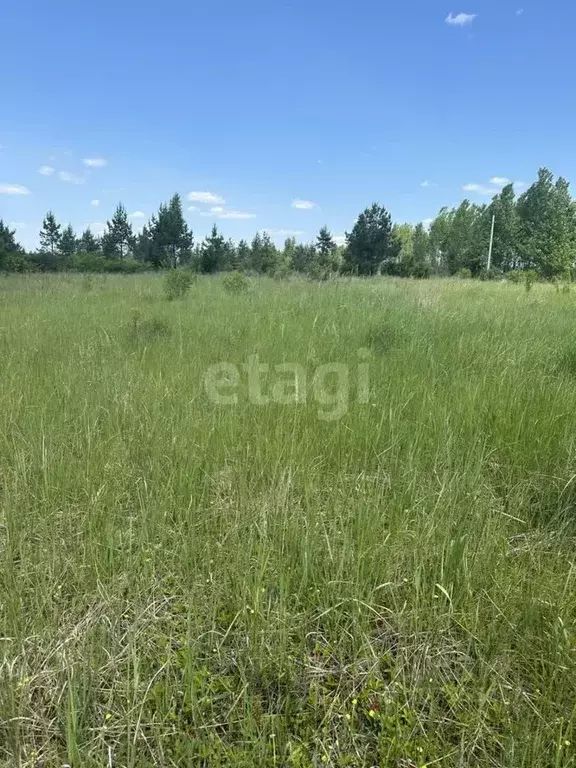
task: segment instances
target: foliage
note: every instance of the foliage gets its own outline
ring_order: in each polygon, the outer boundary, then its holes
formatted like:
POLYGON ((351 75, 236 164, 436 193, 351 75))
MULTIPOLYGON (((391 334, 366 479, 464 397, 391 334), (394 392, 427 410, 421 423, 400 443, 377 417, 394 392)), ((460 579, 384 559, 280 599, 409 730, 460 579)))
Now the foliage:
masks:
POLYGON ((193 236, 187 225, 182 212, 182 205, 180 196, 176 193, 167 205, 162 204, 156 217, 152 217, 149 227, 144 229, 138 240, 138 247, 143 260, 149 261, 156 267, 175 267, 185 264, 190 261, 193 244, 193 236))
POLYGON ((346 234, 347 246, 345 257, 345 271, 360 275, 374 275, 383 267, 395 263, 401 250, 401 244, 393 231, 391 217, 388 211, 384 207, 375 203, 360 214, 351 232, 346 234))
POLYGON ((59 251, 62 258, 65 263, 69 261, 73 257, 76 252, 77 246, 77 239, 71 225, 70 224, 63 229, 60 239, 59 246, 59 251))
POLYGON ((164 292, 167 299, 172 300, 185 297, 187 295, 194 280, 195 276, 188 268, 175 268, 167 271, 164 278, 164 292))
POLYGON ((53 257, 55 257, 60 243, 61 235, 61 226, 56 220, 52 211, 48 211, 43 221, 42 228, 39 235, 41 251, 48 253, 53 257))
POLYGON ((477 204, 465 199, 455 208, 442 208, 429 226, 394 223, 385 207, 375 203, 361 213, 347 238, 347 247, 337 246, 329 230, 323 226, 314 242, 299 242, 289 236, 281 249, 277 247, 267 232, 257 232, 250 245, 244 239, 235 244, 215 227, 200 245, 194 246, 192 232, 184 219, 181 197, 177 194, 161 206, 135 237, 126 210, 120 203, 102 237, 97 239, 88 228, 77 239, 70 225, 63 230, 51 211, 46 214, 40 235, 41 249, 27 254, 10 244, 10 259, 4 254, 0 263, 2 271, 60 271, 86 262, 91 271, 136 271, 148 268, 165 269, 186 265, 195 271, 206 274, 231 270, 267 275, 283 280, 293 272, 314 279, 324 279, 336 273, 366 275, 380 274, 417 278, 471 273, 477 280, 495 279, 512 271, 534 269, 544 279, 572 279, 568 275, 576 266, 576 206, 565 178, 555 178, 550 170, 541 168, 536 181, 517 199, 514 184, 507 184, 495 194, 489 204, 477 204), (488 253, 493 220, 494 230, 491 269, 487 271, 488 253), (101 263, 86 258, 86 253, 101 257, 101 263), (131 262, 125 269, 117 264, 121 261, 131 262))
POLYGON ((205 238, 200 247, 200 253, 199 268, 202 273, 209 274, 226 269, 228 265, 230 253, 227 243, 215 224, 214 223, 210 235, 205 238))
POLYGON ((15 230, 11 230, 7 224, 0 218, 0 272, 5 271, 12 271, 17 272, 25 270, 26 266, 23 249, 17 242, 15 238, 15 230))
POLYGON ((243 273, 237 271, 233 271, 224 275, 222 283, 226 292, 232 294, 238 294, 247 291, 249 286, 249 281, 243 273))
POLYGON ((107 226, 101 240, 102 250, 105 256, 112 259, 123 259, 129 256, 134 249, 135 245, 135 240, 131 223, 129 221, 127 212, 122 203, 119 203, 115 210, 112 220, 107 222, 107 226))

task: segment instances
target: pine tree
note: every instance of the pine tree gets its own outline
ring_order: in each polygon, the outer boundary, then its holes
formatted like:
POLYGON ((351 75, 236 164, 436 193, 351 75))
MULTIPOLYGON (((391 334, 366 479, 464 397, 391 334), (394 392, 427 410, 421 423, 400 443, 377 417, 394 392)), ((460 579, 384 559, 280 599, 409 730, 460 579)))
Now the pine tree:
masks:
POLYGON ((174 267, 190 261, 193 244, 193 236, 183 216, 181 199, 179 195, 175 194, 167 205, 162 204, 159 209, 157 217, 153 217, 150 226, 150 235, 152 243, 152 262, 157 266, 167 266, 174 267))
POLYGON ((134 258, 141 262, 147 262, 152 264, 156 267, 160 265, 154 262, 153 249, 153 243, 149 228, 145 225, 136 238, 134 250, 134 258))
POLYGON ((299 243, 294 246, 292 261, 293 270, 302 274, 309 274, 313 271, 316 260, 316 247, 312 244, 303 244, 299 243))
POLYGON ((393 234, 391 217, 389 213, 384 207, 374 203, 371 207, 367 208, 358 218, 351 233, 346 233, 347 243, 345 267, 347 272, 355 273, 361 275, 375 275, 382 266, 396 261, 400 250, 400 244, 393 234))
POLYGON ((69 224, 62 232, 59 244, 59 252, 62 257, 66 261, 72 258, 76 252, 77 246, 77 239, 72 226, 69 224))
POLYGON ((15 238, 15 230, 11 230, 0 218, 0 271, 18 271, 24 267, 24 250, 20 244, 18 244, 15 238))
POLYGON ((54 258, 59 246, 61 237, 61 225, 58 224, 52 211, 48 211, 43 221, 42 227, 40 234, 41 251, 48 253, 54 258))
POLYGON ((236 269, 239 271, 244 271, 250 269, 251 255, 251 249, 247 242, 243 239, 241 239, 238 244, 236 250, 236 269))
POLYGON ((328 276, 330 272, 334 270, 335 266, 335 255, 337 247, 328 228, 324 225, 320 230, 316 240, 316 267, 315 272, 318 273, 314 276, 324 279, 328 276))
POLYGON ((206 237, 201 245, 199 268, 201 272, 209 274, 214 273, 221 269, 225 263, 227 258, 227 245, 224 237, 220 234, 216 225, 214 223, 210 235, 206 237))
POLYGON ((278 251, 267 232, 257 232, 253 239, 251 247, 251 268, 255 271, 262 274, 274 274, 277 265, 278 257, 278 251))
POLYGON ((100 252, 100 245, 98 240, 89 228, 86 228, 79 239, 77 248, 79 253, 96 254, 100 252))
POLYGON ((102 248, 105 255, 109 258, 118 258, 123 259, 128 256, 134 247, 135 241, 131 224, 128 219, 128 215, 126 210, 122 203, 119 203, 114 213, 112 220, 107 222, 107 228, 102 238, 102 248))

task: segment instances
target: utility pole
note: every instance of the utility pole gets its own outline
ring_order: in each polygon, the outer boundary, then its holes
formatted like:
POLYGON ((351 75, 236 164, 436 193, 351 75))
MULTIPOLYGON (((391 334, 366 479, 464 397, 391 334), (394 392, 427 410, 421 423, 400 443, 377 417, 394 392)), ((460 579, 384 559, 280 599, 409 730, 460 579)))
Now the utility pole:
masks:
POLYGON ((491 230, 489 250, 488 257, 487 268, 487 272, 490 272, 492 259, 493 241, 494 237, 495 221, 495 215, 492 216, 491 230))

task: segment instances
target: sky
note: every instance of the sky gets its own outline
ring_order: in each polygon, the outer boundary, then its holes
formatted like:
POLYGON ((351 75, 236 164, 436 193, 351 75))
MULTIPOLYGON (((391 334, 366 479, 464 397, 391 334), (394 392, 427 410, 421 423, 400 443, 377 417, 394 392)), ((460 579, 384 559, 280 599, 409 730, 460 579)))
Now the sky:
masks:
POLYGON ((99 232, 119 201, 125 204, 137 229, 176 191, 183 197, 187 218, 198 242, 215 222, 228 238, 251 238, 256 230, 267 229, 279 243, 290 233, 305 242, 326 224, 337 238, 350 230, 359 212, 375 200, 389 208, 394 220, 416 222, 434 217, 442 205, 457 205, 464 197, 483 202, 508 179, 522 191, 543 164, 557 174, 576 180, 574 137, 576 110, 573 43, 576 31, 576 4, 571 0, 393 0, 323 0, 165 1, 101 0, 96 4, 67 0, 8 0, 2 10, 0 60, 0 217, 17 229, 18 239, 28 248, 36 247, 43 215, 50 208, 61 222, 99 232))

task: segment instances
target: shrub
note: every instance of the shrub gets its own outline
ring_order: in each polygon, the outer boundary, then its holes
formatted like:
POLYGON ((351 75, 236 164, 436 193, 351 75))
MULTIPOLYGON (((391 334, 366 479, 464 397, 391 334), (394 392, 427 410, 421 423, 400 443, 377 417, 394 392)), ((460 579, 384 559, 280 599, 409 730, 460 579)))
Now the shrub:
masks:
POLYGON ((524 272, 524 276, 525 286, 526 291, 529 292, 535 282, 538 282, 539 276, 537 272, 533 269, 529 269, 524 272))
POLYGON ((470 269, 468 268, 462 268, 457 271, 455 275, 457 278, 464 279, 471 279, 472 277, 472 273, 470 269))
POLYGON ((245 292, 249 286, 248 278, 241 272, 234 271, 225 275, 223 279, 223 286, 226 292, 233 294, 237 294, 245 292))
POLYGON ((175 299, 182 298, 187 294, 194 280, 193 273, 188 269, 184 268, 170 269, 164 279, 164 291, 167 299, 171 301, 175 299))

